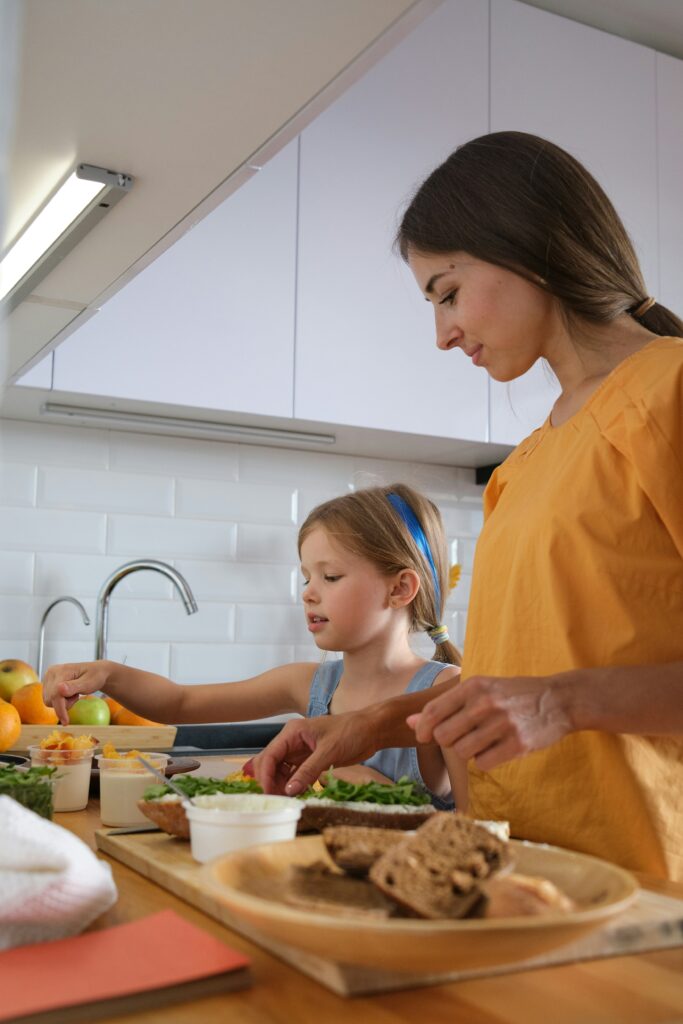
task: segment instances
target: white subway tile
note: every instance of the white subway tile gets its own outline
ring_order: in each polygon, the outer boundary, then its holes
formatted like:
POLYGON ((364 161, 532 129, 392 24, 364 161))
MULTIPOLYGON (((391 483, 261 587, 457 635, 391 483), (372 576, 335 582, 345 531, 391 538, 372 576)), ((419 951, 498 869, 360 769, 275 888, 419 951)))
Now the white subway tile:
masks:
POLYGON ((458 472, 454 467, 396 460, 364 459, 356 458, 354 467, 353 482, 356 489, 377 486, 387 486, 394 483, 404 483, 429 496, 438 504, 441 497, 454 495, 457 486, 458 472))
POLYGON ((300 526, 305 520, 311 511, 319 505, 330 500, 352 492, 353 488, 350 483, 341 488, 335 484, 331 484, 327 487, 306 487, 299 489, 297 507, 298 511, 297 518, 297 524, 300 526))
POLYGON ((178 559, 175 564, 191 586, 197 600, 215 600, 235 602, 289 603, 297 601, 296 584, 295 580, 297 571, 285 565, 271 565, 255 563, 195 561, 178 559))
POLYGON ((97 510, 105 512, 127 512, 166 515, 173 515, 174 483, 172 479, 140 473, 130 474, 107 471, 47 467, 40 469, 38 491, 38 504, 45 507, 97 510))
POLYGON ((107 432, 102 430, 16 420, 1 420, 0 425, 0 462, 24 462, 56 465, 106 468, 108 464, 108 445, 107 432))
POLYGON ((236 610, 235 637, 237 643, 295 644, 304 645, 310 636, 307 626, 303 607, 268 605, 239 605, 236 610))
POLYGON ((210 480, 193 480, 179 479, 177 483, 176 516, 258 523, 291 524, 295 522, 296 488, 292 486, 278 486, 210 480))
POLYGON ((441 506, 440 509, 445 529, 449 536, 455 535, 459 537, 478 537, 483 523, 483 510, 474 508, 450 508, 441 506))
MULTIPOLYGON (((65 593, 81 599, 96 596, 105 580, 125 562, 121 557, 103 555, 91 556, 76 554, 36 554, 34 593, 54 596, 65 593)), ((133 572, 122 578, 113 591, 112 600, 148 598, 169 599, 173 596, 173 584, 159 572, 146 570, 133 572)))
POLYGON ((0 505, 7 506, 33 506, 36 502, 36 482, 37 470, 35 466, 19 463, 2 463, 0 467, 0 505))
MULTIPOLYGON (((94 658, 94 648, 92 642, 63 640, 57 639, 50 640, 46 639, 44 654, 43 676, 49 667, 55 665, 91 662, 94 658)), ((31 647, 35 651, 33 664, 37 664, 37 643, 31 647)))
POLYGON ((471 573, 473 565, 475 548, 477 543, 476 539, 461 539, 452 540, 449 547, 451 564, 459 564, 464 573, 471 573))
POLYGON ((130 640, 149 642, 186 642, 193 645, 208 642, 230 642, 234 635, 234 605, 211 602, 203 602, 196 613, 187 616, 183 605, 179 600, 165 601, 149 601, 111 603, 109 618, 109 636, 119 642, 130 640))
POLYGON ((239 524, 237 539, 237 560, 242 561, 284 563, 294 567, 298 564, 297 541, 298 531, 294 528, 245 524, 239 524))
POLYGON ((110 468, 125 471, 141 471, 146 473, 208 478, 220 480, 237 480, 238 446, 231 443, 176 437, 165 437, 122 432, 112 432, 110 443, 110 468))
POLYGON ((29 595, 33 592, 34 555, 29 552, 10 552, 0 551, 0 594, 22 594, 29 595))
POLYGON ((21 660, 26 662, 35 668, 36 664, 36 658, 35 651, 32 651, 31 646, 28 640, 24 640, 20 641, 12 638, 4 638, 0 637, 0 661, 5 660, 21 660))
POLYGON ((236 539, 236 528, 234 524, 195 520, 181 520, 170 518, 114 515, 109 518, 108 553, 130 557, 153 557, 167 560, 177 557, 200 558, 224 560, 234 558, 236 539))
POLYGON ((345 489, 353 474, 354 460, 351 456, 336 455, 329 453, 312 452, 247 445, 240 445, 239 450, 239 478, 241 482, 273 483, 304 486, 309 485, 318 486, 330 483, 338 487, 340 493, 345 489))
POLYGON ((476 508, 481 509, 485 485, 480 485, 475 482, 475 470, 461 467, 457 469, 457 482, 454 493, 458 501, 465 505, 472 505, 476 508))
POLYGON ((460 611, 466 609, 469 602, 472 578, 471 574, 463 572, 456 586, 450 594, 447 601, 447 608, 460 611))
MULTIPOLYGON (((312 641, 307 645, 296 645, 294 649, 294 655, 293 660, 296 662, 309 662, 320 663, 322 660, 322 654, 312 641)), ((328 652, 326 659, 327 661, 337 656, 328 652)))
POLYGON ((124 663, 128 666, 168 677, 170 670, 170 643, 151 643, 129 642, 117 640, 108 643, 107 657, 119 663, 124 663))
POLYGON ((41 509, 0 509, 0 536, 3 548, 11 550, 78 552, 100 553, 105 551, 105 530, 106 520, 103 514, 41 509))
POLYGON ((180 683, 204 683, 228 681, 237 681, 257 675, 281 665, 291 663, 293 659, 293 647, 289 645, 278 646, 265 644, 203 644, 199 645, 187 644, 173 644, 171 650, 171 678, 180 683))
POLYGON ((38 624, 42 610, 38 601, 32 597, 0 595, 0 639, 13 640, 30 640, 38 636, 38 624))

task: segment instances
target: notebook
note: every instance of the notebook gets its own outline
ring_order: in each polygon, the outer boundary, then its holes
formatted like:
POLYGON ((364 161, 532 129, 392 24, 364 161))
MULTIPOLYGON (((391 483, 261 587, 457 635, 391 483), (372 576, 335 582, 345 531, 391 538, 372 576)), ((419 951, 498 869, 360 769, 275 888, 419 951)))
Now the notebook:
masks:
POLYGON ((138 920, 61 940, 17 947, 0 953, 0 1021, 19 1021, 23 1024, 54 1024, 58 1021, 89 1021, 116 1013, 130 1012, 244 988, 251 983, 248 958, 184 919, 171 909, 138 920))

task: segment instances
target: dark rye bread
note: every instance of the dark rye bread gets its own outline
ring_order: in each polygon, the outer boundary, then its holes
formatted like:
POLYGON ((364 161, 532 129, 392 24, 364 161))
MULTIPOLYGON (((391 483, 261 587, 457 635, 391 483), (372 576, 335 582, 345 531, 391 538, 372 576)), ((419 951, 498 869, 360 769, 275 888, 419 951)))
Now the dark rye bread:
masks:
POLYGON ((313 798, 305 801, 297 832, 323 831, 326 827, 343 825, 406 830, 414 830, 423 825, 435 813, 435 809, 431 804, 410 806, 400 809, 398 805, 377 804, 334 801, 323 801, 313 798))
POLYGON ((415 835, 407 836, 378 859, 370 869, 369 878, 384 894, 420 917, 432 919, 463 917, 481 898, 480 882, 509 861, 506 844, 485 829, 457 812, 437 812, 415 835))
POLYGON ((385 897, 377 888, 367 881, 338 873, 322 862, 316 862, 309 865, 292 865, 286 875, 283 894, 284 902, 291 906, 310 911, 338 916, 358 916, 385 919, 396 914, 396 905, 385 897))
POLYGON ((163 831, 180 838, 189 839, 190 835, 189 822, 181 801, 140 800, 137 805, 140 811, 163 831))
POLYGON ((363 826, 340 825, 325 828, 322 833, 324 843, 330 856, 336 865, 351 875, 365 877, 373 863, 393 846, 405 838, 405 831, 397 829, 381 829, 363 826))

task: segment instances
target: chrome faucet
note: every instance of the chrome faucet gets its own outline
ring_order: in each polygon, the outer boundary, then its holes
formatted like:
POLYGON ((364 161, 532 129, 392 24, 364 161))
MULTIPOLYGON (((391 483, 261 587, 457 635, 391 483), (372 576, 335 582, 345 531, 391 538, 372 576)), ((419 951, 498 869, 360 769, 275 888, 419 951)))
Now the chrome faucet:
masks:
POLYGON ((158 572, 170 579, 178 591, 182 599, 188 615, 197 612, 198 608, 192 592, 188 584, 182 575, 170 565, 160 561, 148 559, 138 559, 125 564, 116 569, 103 583, 97 598, 95 660, 106 659, 106 648, 107 644, 109 603, 112 592, 118 583, 126 576, 134 572, 142 570, 150 570, 158 572))
POLYGON ((68 602, 76 606, 80 610, 85 626, 89 625, 91 621, 84 607, 79 600, 70 596, 60 596, 53 601, 46 609, 41 618, 38 648, 37 673, 39 679, 42 679, 43 664, 44 656, 44 645, 46 621, 51 611, 59 604, 63 602, 68 602))

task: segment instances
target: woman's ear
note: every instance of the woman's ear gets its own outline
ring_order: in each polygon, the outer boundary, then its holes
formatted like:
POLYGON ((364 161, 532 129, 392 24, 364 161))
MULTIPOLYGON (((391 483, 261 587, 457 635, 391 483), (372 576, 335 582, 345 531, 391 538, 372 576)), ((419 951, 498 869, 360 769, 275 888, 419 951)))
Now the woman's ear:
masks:
POLYGON ((389 603, 391 607, 397 608, 406 607, 412 603, 420 589, 420 580, 418 575, 413 569, 403 569, 392 578, 389 594, 389 603))

